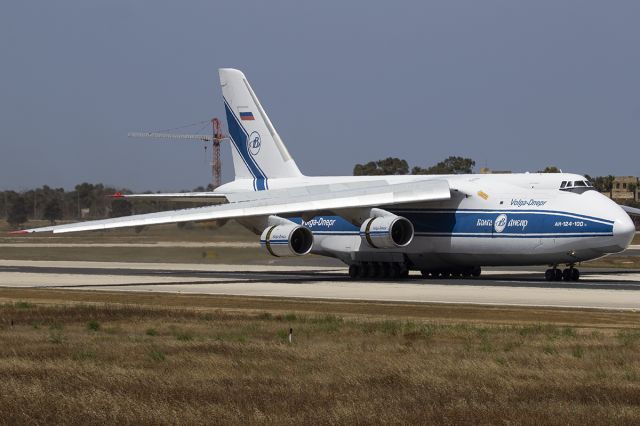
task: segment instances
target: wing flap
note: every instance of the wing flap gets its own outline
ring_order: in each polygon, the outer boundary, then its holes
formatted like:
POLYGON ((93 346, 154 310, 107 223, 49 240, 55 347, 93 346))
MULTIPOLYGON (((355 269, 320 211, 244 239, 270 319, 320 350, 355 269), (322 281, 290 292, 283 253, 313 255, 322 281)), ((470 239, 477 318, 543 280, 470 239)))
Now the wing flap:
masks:
POLYGON ((427 180, 413 182, 355 189, 337 190, 303 196, 297 195, 295 191, 278 190, 277 196, 247 201, 239 201, 221 205, 192 208, 70 224, 30 229, 25 230, 20 233, 47 232, 60 233, 110 229, 115 228, 134 227, 172 223, 209 221, 219 219, 223 219, 298 213, 331 210, 339 214, 340 210, 365 207, 385 206, 399 204, 446 200, 451 197, 449 185, 446 180, 427 180))
POLYGON ((215 204, 226 203, 228 200, 226 194, 211 192, 187 192, 183 193, 161 193, 139 194, 127 194, 117 193, 111 196, 115 199, 124 199, 134 201, 138 200, 182 202, 203 203, 208 203, 215 204))

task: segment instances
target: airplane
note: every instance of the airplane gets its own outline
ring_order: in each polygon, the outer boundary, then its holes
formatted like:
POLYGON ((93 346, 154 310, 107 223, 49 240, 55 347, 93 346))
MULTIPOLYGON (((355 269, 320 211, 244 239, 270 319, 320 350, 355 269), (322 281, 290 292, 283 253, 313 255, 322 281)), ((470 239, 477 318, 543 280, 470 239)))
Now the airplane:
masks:
POLYGON ((176 194, 148 194, 118 195, 125 198, 164 198, 170 200, 212 201, 206 206, 15 231, 19 233, 53 232, 62 233, 185 222, 203 222, 233 219, 259 236, 261 245, 272 256, 302 256, 312 253, 338 259, 348 265, 351 278, 406 278, 413 269, 430 278, 457 277, 479 277, 483 266, 520 266, 549 265, 544 278, 549 281, 577 281, 580 277, 578 263, 626 250, 635 235, 635 226, 627 213, 639 214, 640 210, 622 206, 596 191, 583 175, 564 173, 358 176, 306 176, 302 174, 243 73, 235 69, 220 69, 219 73, 231 146, 235 179, 211 192, 176 194))

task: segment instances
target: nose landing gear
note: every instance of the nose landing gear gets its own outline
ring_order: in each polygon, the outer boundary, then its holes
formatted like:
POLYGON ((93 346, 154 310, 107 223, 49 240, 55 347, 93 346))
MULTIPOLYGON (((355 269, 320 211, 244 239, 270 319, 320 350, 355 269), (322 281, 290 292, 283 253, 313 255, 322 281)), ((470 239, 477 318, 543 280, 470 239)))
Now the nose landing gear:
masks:
POLYGON ((560 280, 569 281, 578 281, 580 278, 580 271, 572 265, 570 267, 563 270, 561 270, 556 267, 546 270, 545 275, 546 281, 562 281, 560 280))

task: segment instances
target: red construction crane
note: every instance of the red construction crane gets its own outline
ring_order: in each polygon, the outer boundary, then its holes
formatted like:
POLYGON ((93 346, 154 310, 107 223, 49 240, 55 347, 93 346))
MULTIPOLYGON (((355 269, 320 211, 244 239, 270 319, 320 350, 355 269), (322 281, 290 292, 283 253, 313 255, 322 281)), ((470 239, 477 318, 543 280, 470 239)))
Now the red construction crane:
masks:
POLYGON ((222 132, 220 126, 220 120, 216 118, 211 119, 212 131, 212 135, 192 134, 181 134, 161 132, 134 132, 128 133, 128 137, 141 138, 168 139, 179 139, 194 140, 206 142, 212 142, 212 159, 211 163, 212 169, 212 180, 211 184, 214 189, 221 185, 221 169, 220 146, 220 142, 227 138, 222 132))

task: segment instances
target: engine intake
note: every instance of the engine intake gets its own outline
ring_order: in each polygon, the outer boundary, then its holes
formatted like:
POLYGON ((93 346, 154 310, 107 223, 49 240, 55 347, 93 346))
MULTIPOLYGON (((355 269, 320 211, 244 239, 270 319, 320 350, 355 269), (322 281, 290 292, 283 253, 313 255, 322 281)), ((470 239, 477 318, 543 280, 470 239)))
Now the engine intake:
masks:
POLYGON ((395 248, 408 246, 414 237, 414 229, 412 224, 407 218, 391 214, 382 216, 374 217, 365 220, 362 225, 360 231, 361 238, 372 248, 395 248))
POLYGON ((270 254, 276 257, 297 256, 305 255, 309 253, 313 245, 313 234, 309 229, 303 226, 291 223, 291 225, 280 225, 270 226, 265 229, 261 236, 260 242, 270 254))

